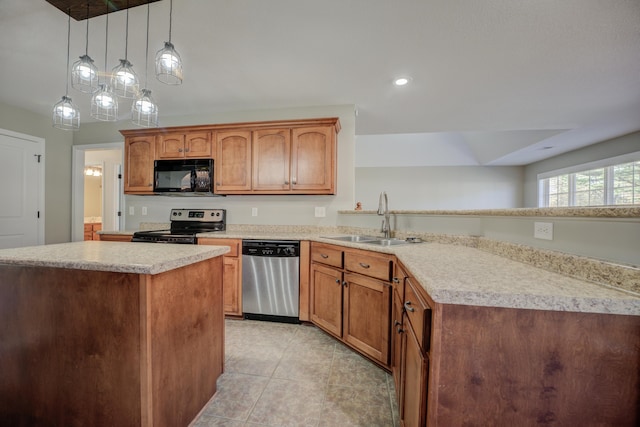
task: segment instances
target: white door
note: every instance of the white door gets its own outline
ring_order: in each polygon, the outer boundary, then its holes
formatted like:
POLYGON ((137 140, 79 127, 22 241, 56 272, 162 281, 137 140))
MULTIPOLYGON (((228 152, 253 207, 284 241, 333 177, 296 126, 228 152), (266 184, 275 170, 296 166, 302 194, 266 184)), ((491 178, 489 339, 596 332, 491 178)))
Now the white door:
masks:
POLYGON ((32 139, 15 134, 0 130, 0 249, 44 244, 43 209, 39 204, 42 199, 43 185, 42 181, 44 160, 43 155, 43 141, 36 138, 32 139))

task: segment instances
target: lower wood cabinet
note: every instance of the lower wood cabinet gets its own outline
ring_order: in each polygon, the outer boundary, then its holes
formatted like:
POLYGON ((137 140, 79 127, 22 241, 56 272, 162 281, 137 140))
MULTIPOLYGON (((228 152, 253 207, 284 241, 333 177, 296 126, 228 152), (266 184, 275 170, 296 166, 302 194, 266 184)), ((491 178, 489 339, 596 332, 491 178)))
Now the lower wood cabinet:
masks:
POLYGON ((241 280, 242 264, 241 247, 243 240, 239 239, 198 238, 198 244, 209 245, 226 246, 230 246, 230 252, 223 256, 223 282, 224 312, 226 316, 242 316, 242 285, 241 280))
POLYGON ((102 223, 85 223, 84 226, 84 239, 85 241, 90 240, 100 240, 99 238, 98 231, 101 231, 102 227, 102 223))
POLYGON ((310 303, 310 320, 319 327, 333 335, 379 364, 389 370, 390 354, 390 329, 391 287, 389 281, 390 267, 393 261, 389 256, 332 245, 312 242, 311 250, 310 303), (358 266, 352 268, 372 272, 375 276, 386 270, 387 281, 350 271, 346 267, 352 263, 358 266), (352 260, 343 263, 343 259, 352 260))
POLYGON ((131 242, 132 238, 132 235, 115 233, 114 234, 102 233, 103 234, 98 234, 98 240, 103 241, 128 242, 131 242))
POLYGON ((410 277, 404 277, 404 301, 401 308, 398 303, 395 309, 401 311, 395 315, 402 317, 398 327, 401 331, 399 335, 400 345, 400 350, 393 353, 400 359, 393 362, 400 364, 399 371, 400 378, 395 377, 398 373, 394 370, 394 379, 398 388, 400 421, 402 427, 425 427, 427 408, 428 380, 429 345, 431 322, 431 309, 418 295, 419 291, 415 287, 410 277), (425 326, 429 328, 429 333, 425 333, 425 326), (424 336, 429 337, 425 342, 424 336))

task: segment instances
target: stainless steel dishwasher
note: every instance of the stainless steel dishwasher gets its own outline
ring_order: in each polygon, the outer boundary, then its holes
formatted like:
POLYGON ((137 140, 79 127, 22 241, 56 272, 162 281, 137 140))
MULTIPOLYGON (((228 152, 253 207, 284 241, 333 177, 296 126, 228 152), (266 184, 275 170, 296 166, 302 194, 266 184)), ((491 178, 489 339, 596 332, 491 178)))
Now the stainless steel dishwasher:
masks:
POLYGON ((263 320, 293 323, 299 323, 299 262, 300 246, 299 241, 261 240, 243 240, 242 251, 242 296, 243 316, 248 319, 263 320))

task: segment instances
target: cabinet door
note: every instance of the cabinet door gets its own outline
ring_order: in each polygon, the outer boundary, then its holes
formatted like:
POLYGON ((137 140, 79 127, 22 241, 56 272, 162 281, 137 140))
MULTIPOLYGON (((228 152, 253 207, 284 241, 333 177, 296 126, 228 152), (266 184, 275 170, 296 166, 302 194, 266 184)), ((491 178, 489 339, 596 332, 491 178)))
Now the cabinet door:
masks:
POLYGON ((290 129, 275 129, 269 130, 253 131, 253 144, 252 148, 253 156, 253 164, 252 185, 253 191, 274 191, 281 192, 290 188, 290 166, 291 146, 290 129))
POLYGON ((125 139, 125 171, 124 175, 125 179, 124 188, 124 193, 133 193, 137 194, 144 193, 152 193, 153 189, 155 148, 155 136, 139 136, 137 137, 130 137, 125 139))
POLYGON ((391 371, 393 376, 397 400, 398 402, 402 402, 402 389, 401 385, 402 373, 402 358, 403 338, 405 333, 403 327, 403 301, 398 297, 397 293, 394 292, 392 296, 392 307, 391 354, 391 371))
POLYGON ((321 328, 339 338, 342 336, 342 273, 338 270, 314 263, 311 263, 310 291, 310 303, 311 321, 321 328))
POLYGON ((223 283, 224 305, 224 311, 225 315, 242 316, 242 305, 241 286, 240 273, 241 275, 240 259, 237 257, 223 256, 223 283))
POLYGON ((199 158, 212 158, 213 153, 211 133, 207 132, 194 132, 185 134, 185 140, 184 144, 186 157, 199 158))
POLYGON ((402 382, 403 390, 401 394, 403 399, 400 402, 400 415, 402 427, 421 427, 425 425, 426 417, 427 389, 428 385, 427 381, 428 361, 423 354, 417 339, 407 322, 404 340, 403 350, 404 362, 402 370, 402 382))
POLYGON ((335 131, 333 126, 326 126, 322 127, 296 128, 292 129, 291 187, 292 191, 309 194, 334 194, 335 190, 335 131))
POLYGON ((157 157, 160 159, 183 158, 185 155, 185 135, 182 133, 171 133, 167 134, 162 134, 158 136, 157 147, 157 157))
POLYGON ((216 133, 216 143, 217 153, 214 167, 216 178, 216 183, 215 192, 222 194, 245 193, 251 189, 251 131, 230 131, 216 133))
POLYGON ((391 291, 389 284, 381 281, 356 274, 346 273, 344 281, 343 334, 343 340, 365 354, 389 367, 391 291))

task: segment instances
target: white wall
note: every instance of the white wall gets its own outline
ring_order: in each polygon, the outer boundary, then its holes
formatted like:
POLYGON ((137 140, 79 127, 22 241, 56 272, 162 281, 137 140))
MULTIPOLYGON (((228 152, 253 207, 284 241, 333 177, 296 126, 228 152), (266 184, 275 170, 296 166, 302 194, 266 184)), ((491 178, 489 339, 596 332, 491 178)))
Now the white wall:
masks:
POLYGON ((377 210, 380 191, 386 191, 389 197, 390 209, 396 210, 469 209, 501 208, 516 208, 522 206, 523 192, 522 181, 523 167, 448 166, 423 166, 421 167, 360 167, 355 170, 356 181, 355 200, 360 201, 364 210, 377 210))

